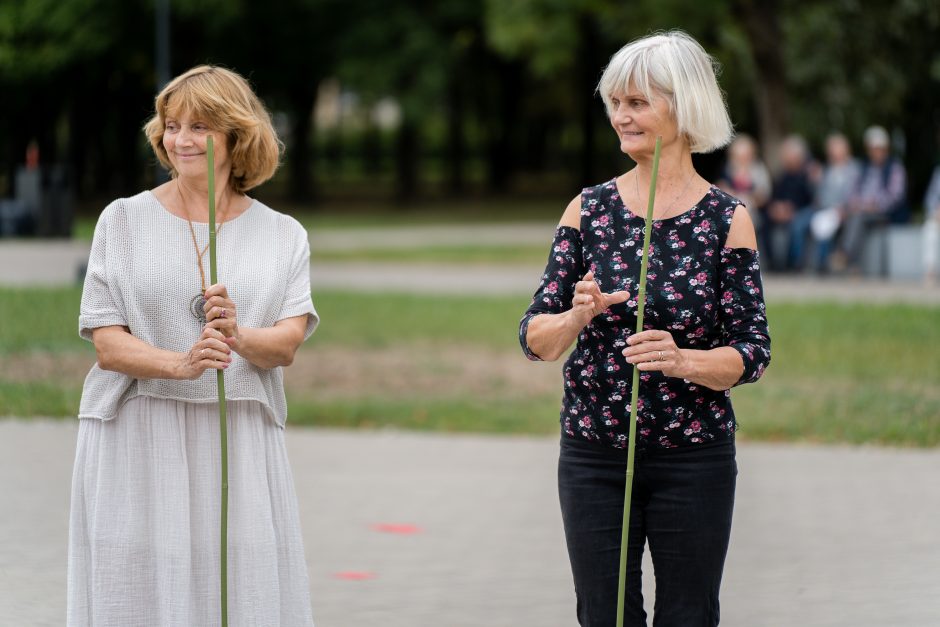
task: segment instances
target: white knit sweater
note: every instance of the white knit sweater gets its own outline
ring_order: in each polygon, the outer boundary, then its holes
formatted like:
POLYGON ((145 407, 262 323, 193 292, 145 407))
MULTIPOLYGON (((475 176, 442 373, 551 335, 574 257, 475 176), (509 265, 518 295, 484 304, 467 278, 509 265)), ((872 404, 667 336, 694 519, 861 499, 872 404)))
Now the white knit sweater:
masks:
MULTIPOLYGON (((190 312, 190 301, 201 289, 197 259, 187 221, 168 212, 148 190, 131 198, 115 200, 103 211, 96 226, 81 303, 79 330, 81 337, 90 341, 93 328, 114 325, 126 325, 134 336, 154 346, 177 352, 187 352, 198 339, 203 325, 190 312)), ((281 319, 308 314, 305 340, 320 322, 311 298, 309 276, 309 244, 305 230, 295 219, 275 211, 255 200, 245 212, 224 224, 217 238, 218 278, 236 304, 238 325, 257 328, 270 327, 281 319)), ((112 419, 123 402, 140 395, 209 404, 218 400, 215 370, 208 370, 197 380, 138 379, 94 365, 85 380, 78 418, 112 419)), ((281 368, 260 369, 233 352, 233 362, 225 372, 226 395, 229 400, 252 399, 261 402, 278 425, 284 426, 287 411, 281 368)), ((208 243, 208 224, 194 223, 200 250, 208 243)), ((209 281, 208 251, 203 260, 208 285, 209 281)))

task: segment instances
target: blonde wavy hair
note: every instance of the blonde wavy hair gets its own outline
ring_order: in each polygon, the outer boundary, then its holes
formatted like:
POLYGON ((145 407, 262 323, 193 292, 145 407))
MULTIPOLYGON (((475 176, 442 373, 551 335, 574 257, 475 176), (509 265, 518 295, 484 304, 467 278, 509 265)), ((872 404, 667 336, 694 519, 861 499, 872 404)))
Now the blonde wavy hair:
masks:
POLYGON ((155 114, 145 125, 143 129, 157 158, 173 177, 177 176, 163 145, 163 138, 167 117, 175 117, 184 112, 202 120, 214 130, 226 133, 232 167, 229 184, 236 193, 243 193, 269 180, 274 175, 284 148, 273 127, 269 113, 243 77, 233 71, 216 66, 202 65, 191 69, 168 83, 155 99, 155 114))

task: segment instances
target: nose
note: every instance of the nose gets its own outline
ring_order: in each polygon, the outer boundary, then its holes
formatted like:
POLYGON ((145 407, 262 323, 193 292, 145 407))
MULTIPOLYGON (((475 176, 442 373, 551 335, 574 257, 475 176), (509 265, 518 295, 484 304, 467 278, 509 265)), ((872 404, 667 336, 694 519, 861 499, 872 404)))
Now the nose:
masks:
POLYGON ((176 143, 184 145, 192 145, 192 134, 190 129, 185 126, 181 126, 177 134, 176 143))
POLYGON ((632 119, 629 114, 624 107, 620 105, 613 110, 611 114, 611 118, 615 123, 620 124, 626 124, 632 121, 632 119))

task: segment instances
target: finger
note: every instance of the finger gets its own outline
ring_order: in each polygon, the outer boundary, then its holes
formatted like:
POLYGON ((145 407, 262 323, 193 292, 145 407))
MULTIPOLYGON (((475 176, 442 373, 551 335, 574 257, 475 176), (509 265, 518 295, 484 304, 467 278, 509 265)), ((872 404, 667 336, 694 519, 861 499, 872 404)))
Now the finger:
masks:
POLYGON ((667 332, 659 330, 645 330, 638 333, 635 333, 627 338, 627 343, 633 345, 645 342, 668 339, 671 339, 672 335, 667 332))
POLYGON ((227 289, 225 285, 220 283, 211 285, 206 291, 205 294, 207 300, 213 296, 220 296, 224 298, 228 298, 227 289))
POLYGON ((225 336, 229 336, 235 331, 237 324, 233 318, 224 318, 219 317, 211 319, 207 322, 206 327, 219 331, 225 336))
POLYGON ((211 338, 200 341, 196 346, 199 350, 208 349, 217 350, 229 354, 230 349, 227 343, 225 343, 224 339, 211 338))
POLYGON ((606 294, 605 295, 606 301, 608 306, 625 302, 630 299, 630 295, 629 291, 624 290, 606 294))
POLYGON ((201 363, 208 366, 216 362, 227 366, 233 360, 229 354, 213 348, 201 348, 196 353, 201 363))
POLYGON ((204 308, 207 312, 209 308, 213 307, 234 308, 234 303, 230 300, 221 296, 213 296, 207 299, 204 305, 204 308))
POLYGON ((593 270, 590 270, 583 276, 582 281, 587 282, 593 282, 594 280, 594 274, 593 270))
POLYGON ((207 323, 208 324, 204 325, 203 331, 200 337, 201 340, 208 339, 213 339, 224 340, 225 336, 221 331, 207 323))
POLYGON ((677 349, 673 344, 663 341, 649 341, 629 346, 622 351, 623 355, 629 357, 641 356, 648 354, 657 354, 661 352, 667 356, 671 356, 675 354, 677 349))

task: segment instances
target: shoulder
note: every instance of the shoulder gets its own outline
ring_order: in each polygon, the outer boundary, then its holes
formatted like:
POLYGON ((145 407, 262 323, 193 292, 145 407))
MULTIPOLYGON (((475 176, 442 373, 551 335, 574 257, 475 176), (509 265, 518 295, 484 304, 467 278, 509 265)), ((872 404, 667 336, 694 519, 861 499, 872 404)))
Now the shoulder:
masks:
POLYGON ((558 226, 567 226, 580 229, 582 216, 604 209, 610 199, 619 198, 619 194, 615 178, 594 186, 584 188, 581 193, 572 199, 567 206, 558 226))
POLYGON ((736 207, 743 206, 743 202, 739 199, 716 185, 711 185, 708 191, 700 204, 705 210, 719 214, 729 225, 736 207))
POLYGON ((149 214, 153 209, 159 205, 152 193, 144 191, 134 196, 115 199, 106 206, 99 216, 97 223, 96 230, 119 231, 129 227, 131 223, 149 214))
POLYGON ((278 234, 279 239, 297 244, 303 242, 307 242, 308 234, 303 225, 294 217, 273 209, 257 199, 252 199, 252 205, 250 209, 253 213, 253 219, 257 221, 256 225, 263 229, 269 229, 274 233, 278 234))
POLYGON ((707 214, 711 214, 723 227, 725 241, 724 246, 730 248, 749 248, 756 249, 756 238, 755 231, 748 208, 736 197, 713 185, 702 202, 707 214))

